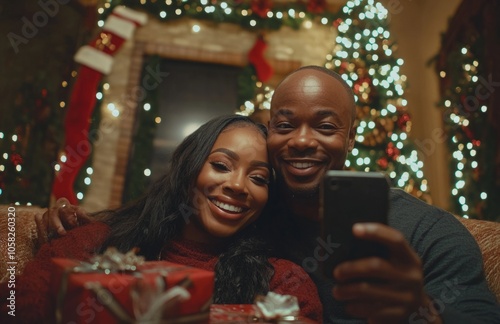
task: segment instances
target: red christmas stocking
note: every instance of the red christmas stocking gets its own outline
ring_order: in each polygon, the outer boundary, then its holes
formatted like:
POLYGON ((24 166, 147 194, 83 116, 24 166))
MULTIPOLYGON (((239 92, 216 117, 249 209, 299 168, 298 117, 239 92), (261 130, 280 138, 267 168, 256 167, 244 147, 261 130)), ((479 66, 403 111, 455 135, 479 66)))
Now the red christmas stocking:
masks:
POLYGON ((114 9, 112 14, 108 17, 101 32, 93 41, 79 49, 75 56, 75 61, 81 64, 76 81, 74 85, 65 118, 64 126, 65 130, 65 137, 64 154, 67 159, 59 161, 60 169, 55 176, 52 189, 52 194, 55 199, 65 197, 73 204, 77 204, 78 200, 74 192, 74 181, 81 168, 91 153, 91 148, 88 138, 88 132, 90 125, 90 118, 96 102, 96 90, 103 75, 109 74, 113 61, 113 56, 127 39, 131 38, 136 27, 145 24, 147 20, 147 15, 121 6, 114 9))
POLYGON ((266 60, 264 56, 264 52, 267 48, 267 44, 264 39, 262 35, 259 35, 254 45, 250 51, 248 55, 249 61, 254 67, 256 71, 257 77, 261 82, 265 82, 271 78, 274 72, 270 64, 266 60))

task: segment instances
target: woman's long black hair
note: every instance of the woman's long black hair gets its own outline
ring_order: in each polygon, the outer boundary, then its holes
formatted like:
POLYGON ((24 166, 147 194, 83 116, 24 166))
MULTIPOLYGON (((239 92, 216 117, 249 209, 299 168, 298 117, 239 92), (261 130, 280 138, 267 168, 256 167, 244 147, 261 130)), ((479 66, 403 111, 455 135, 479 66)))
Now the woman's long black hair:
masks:
MULTIPOLYGON (((96 217, 110 226, 111 232, 101 247, 101 252, 111 245, 124 253, 137 246, 140 250, 140 254, 145 256, 147 260, 154 260, 158 258, 164 245, 171 240, 179 236, 189 217, 195 216, 195 210, 191 205, 196 180, 218 136, 228 127, 246 126, 250 125, 260 131, 264 138, 268 135, 264 127, 254 122, 247 117, 235 115, 214 118, 206 123, 182 141, 173 154, 167 173, 153 184, 148 192, 137 200, 119 209, 98 213, 96 217)), ((255 226, 250 226, 237 234, 223 254, 221 254, 215 268, 215 281, 214 302, 232 304, 253 303, 256 294, 266 294, 269 290, 269 282, 275 270, 268 260, 268 250, 264 241, 259 237, 255 226)))

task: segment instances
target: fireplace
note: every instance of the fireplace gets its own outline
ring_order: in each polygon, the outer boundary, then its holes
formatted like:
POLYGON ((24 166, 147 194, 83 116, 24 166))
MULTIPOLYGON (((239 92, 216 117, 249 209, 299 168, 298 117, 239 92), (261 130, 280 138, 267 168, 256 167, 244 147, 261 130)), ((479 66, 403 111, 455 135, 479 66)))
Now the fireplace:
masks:
MULTIPOLYGON (((155 98, 156 109, 155 113, 150 114, 151 104, 147 96, 139 103, 138 114, 146 114, 136 118, 134 128, 135 132, 128 161, 122 204, 137 197, 154 181, 163 175, 173 152, 179 143, 202 124, 214 117, 227 114, 233 114, 237 111, 238 81, 242 68, 228 65, 162 58, 154 60, 156 65, 153 69, 160 73, 163 77, 156 87, 152 87, 150 97, 155 98), (146 119, 146 124, 151 125, 155 119, 155 133, 153 138, 143 139, 148 134, 136 134, 140 132, 151 132, 151 127, 140 125, 146 119), (149 176, 144 178, 144 172, 149 176)), ((144 64, 147 69, 152 70, 150 65, 144 64)), ((147 75, 148 71, 143 71, 143 76, 147 75)), ((145 62, 151 61, 146 57, 145 62)))

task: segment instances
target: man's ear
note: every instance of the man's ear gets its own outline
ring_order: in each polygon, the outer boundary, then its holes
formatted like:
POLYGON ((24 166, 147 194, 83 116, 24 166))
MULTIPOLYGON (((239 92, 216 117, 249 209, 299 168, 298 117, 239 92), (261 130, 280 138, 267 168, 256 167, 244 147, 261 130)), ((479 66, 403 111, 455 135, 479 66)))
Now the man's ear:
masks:
POLYGON ((355 143, 355 139, 356 131, 357 127, 356 122, 354 122, 349 132, 348 147, 348 152, 350 152, 353 150, 355 143))

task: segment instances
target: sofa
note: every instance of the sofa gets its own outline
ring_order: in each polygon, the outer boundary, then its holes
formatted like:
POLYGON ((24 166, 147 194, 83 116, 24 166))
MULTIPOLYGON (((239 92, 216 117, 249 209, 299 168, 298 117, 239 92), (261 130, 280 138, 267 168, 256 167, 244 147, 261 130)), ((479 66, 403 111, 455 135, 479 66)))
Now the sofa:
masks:
MULTIPOLYGON (((498 301, 500 301, 500 223, 488 221, 468 219, 457 217, 462 224, 467 228, 476 240, 482 252, 486 279, 492 292, 496 295, 498 301)), ((36 224, 34 218, 37 213, 43 213, 45 209, 37 207, 19 206, 15 206, 15 257, 17 262, 16 267, 16 273, 20 274, 24 268, 25 263, 33 257, 37 249, 37 235, 36 224)), ((8 232, 9 228, 8 219, 8 210, 9 206, 0 204, 0 282, 7 280, 9 276, 7 269, 7 263, 9 256, 8 245, 8 232)))

